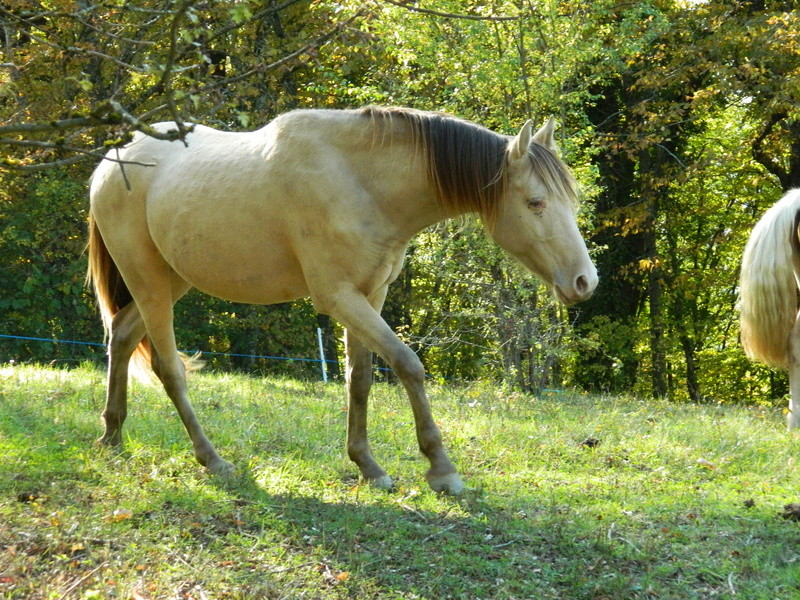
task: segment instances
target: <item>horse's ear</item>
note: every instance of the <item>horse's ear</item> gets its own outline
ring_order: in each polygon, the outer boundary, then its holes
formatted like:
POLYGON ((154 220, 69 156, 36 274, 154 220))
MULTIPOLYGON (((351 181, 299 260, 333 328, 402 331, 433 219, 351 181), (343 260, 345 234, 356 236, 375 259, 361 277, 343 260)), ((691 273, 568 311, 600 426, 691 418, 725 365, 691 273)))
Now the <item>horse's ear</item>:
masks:
POLYGON ((527 154, 531 139, 532 121, 528 120, 523 126, 517 136, 511 140, 509 157, 512 162, 520 159, 527 154))
POLYGON ((534 134, 533 139, 536 142, 555 152, 559 149, 558 148, 554 138, 555 126, 555 120, 551 116, 546 123, 534 134))

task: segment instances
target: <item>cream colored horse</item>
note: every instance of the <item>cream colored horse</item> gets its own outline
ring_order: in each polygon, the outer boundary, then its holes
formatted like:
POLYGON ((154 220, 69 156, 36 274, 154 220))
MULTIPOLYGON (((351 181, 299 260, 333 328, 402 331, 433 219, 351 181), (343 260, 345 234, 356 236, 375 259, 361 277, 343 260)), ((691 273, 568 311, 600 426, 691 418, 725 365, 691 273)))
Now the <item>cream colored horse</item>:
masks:
POLYGON ((743 255, 740 279, 740 302, 741 342, 748 357, 776 368, 789 370, 790 400, 787 421, 789 430, 800 427, 800 315, 798 311, 798 287, 800 279, 800 188, 790 191, 764 214, 752 231, 743 255))
POLYGON ((347 451, 367 482, 389 489, 393 482, 372 457, 367 440, 367 399, 372 379, 372 351, 382 356, 406 388, 414 415, 419 447, 431 464, 425 478, 434 490, 459 494, 464 487, 444 448, 425 395, 423 366, 417 356, 398 339, 379 314, 390 283, 399 275, 408 243, 416 233, 438 221, 466 213, 480 213, 491 236, 506 250, 552 286, 558 298, 568 304, 589 298, 598 278, 576 224, 576 188, 572 176, 556 154, 552 120, 533 136, 529 121, 513 139, 441 113, 371 107, 355 111, 303 110, 284 114, 259 131, 229 134, 198 125, 185 145, 138 136, 117 157, 129 164, 104 161, 96 169, 91 182, 90 271, 109 338, 108 391, 101 442, 117 446, 126 414, 128 365, 134 352, 149 359, 189 433, 197 460, 215 474, 228 474, 234 466, 222 459, 202 431, 189 402, 183 364, 175 345, 172 305, 192 287, 235 302, 270 304, 310 296, 317 310, 336 318, 346 329, 348 412, 347 451))

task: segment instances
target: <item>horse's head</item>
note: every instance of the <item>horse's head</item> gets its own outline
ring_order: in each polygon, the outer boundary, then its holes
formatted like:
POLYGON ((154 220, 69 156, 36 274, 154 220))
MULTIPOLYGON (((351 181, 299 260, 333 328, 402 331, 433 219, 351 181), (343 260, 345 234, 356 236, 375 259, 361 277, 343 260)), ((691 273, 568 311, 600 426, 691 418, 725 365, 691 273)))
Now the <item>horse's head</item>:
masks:
POLYGON ((491 234, 498 244, 553 287, 559 300, 568 305, 590 298, 598 282, 596 269, 590 258, 576 222, 576 184, 566 166, 558 157, 554 136, 554 123, 551 118, 539 131, 532 135, 531 122, 526 123, 517 136, 510 140, 508 149, 506 194, 499 205, 495 221, 490 227, 491 234))

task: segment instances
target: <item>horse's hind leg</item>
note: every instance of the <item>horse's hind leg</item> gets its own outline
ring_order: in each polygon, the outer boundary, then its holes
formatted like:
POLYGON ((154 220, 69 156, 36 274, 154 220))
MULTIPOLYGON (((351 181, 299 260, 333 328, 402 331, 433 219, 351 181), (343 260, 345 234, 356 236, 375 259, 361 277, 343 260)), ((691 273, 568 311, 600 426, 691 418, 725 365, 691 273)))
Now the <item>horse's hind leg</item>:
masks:
MULTIPOLYGON (((136 252, 130 252, 128 248, 121 248, 115 261, 133 298, 149 339, 156 373, 173 403, 191 439, 196 459, 213 474, 226 475, 233 471, 234 466, 222 459, 204 433, 189 402, 183 361, 177 350, 173 327, 173 305, 191 286, 178 277, 160 256, 150 240, 142 237, 136 252)), ((122 391, 110 404, 119 410, 124 404, 122 391)), ((116 364, 114 374, 120 380, 124 368, 116 364)))
POLYGON ((384 469, 379 466, 373 458, 369 448, 367 432, 367 415, 368 397, 372 383, 372 363, 373 353, 357 340, 350 330, 345 330, 345 339, 347 366, 348 413, 347 436, 347 449, 349 457, 359 467, 362 477, 372 485, 382 489, 392 489, 393 482, 384 469))
POLYGON ((789 407, 787 417, 787 425, 789 430, 800 428, 800 314, 799 312, 790 334, 789 345, 789 361, 788 370, 790 389, 790 394, 789 407))
POLYGON ((173 308, 168 296, 166 300, 154 300, 151 295, 150 303, 140 307, 152 348, 154 370, 161 381, 168 395, 172 401, 191 439, 196 459, 214 475, 228 475, 233 472, 234 466, 221 458, 201 427, 189 402, 184 364, 177 350, 173 327, 173 308))
POLYGON ((134 351, 145 334, 145 327, 135 303, 131 302, 116 313, 113 318, 111 325, 108 356, 109 363, 108 368, 107 395, 106 404, 102 416, 105 427, 104 433, 97 443, 115 446, 121 445, 121 429, 127 414, 127 390, 129 361, 134 351))

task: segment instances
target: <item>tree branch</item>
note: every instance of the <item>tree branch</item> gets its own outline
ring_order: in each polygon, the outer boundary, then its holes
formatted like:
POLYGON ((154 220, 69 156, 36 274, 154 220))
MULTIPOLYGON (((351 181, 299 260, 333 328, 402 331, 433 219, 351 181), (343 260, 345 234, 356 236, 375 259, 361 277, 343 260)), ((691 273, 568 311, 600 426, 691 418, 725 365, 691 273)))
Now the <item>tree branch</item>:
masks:
POLYGON ((785 169, 764 150, 763 145, 766 139, 770 134, 778 123, 787 117, 786 112, 778 112, 772 114, 759 135, 750 143, 754 159, 768 170, 767 171, 776 176, 786 190, 787 189, 789 176, 785 169))
POLYGON ((27 164, 7 159, 2 161, 3 166, 20 171, 36 171, 49 169, 58 166, 63 166, 90 159, 97 160, 104 159, 121 164, 151 167, 156 163, 144 163, 136 161, 128 161, 112 158, 106 154, 107 148, 101 147, 90 150, 74 146, 70 146, 57 142, 48 142, 29 140, 18 140, 0 138, 0 145, 8 145, 38 148, 44 150, 58 150, 74 153, 78 155, 59 160, 27 164))
MULTIPOLYGON (((0 122, 0 147, 20 149, 0 161, 0 168, 32 171, 70 164, 91 158, 101 158, 109 148, 120 147, 130 139, 129 132, 137 131, 155 139, 168 141, 183 140, 193 128, 192 122, 186 123, 180 97, 174 88, 176 74, 192 69, 198 69, 198 65, 182 66, 188 52, 182 43, 181 31, 186 20, 191 18, 199 0, 174 0, 170 4, 171 10, 157 13, 167 31, 162 56, 158 61, 162 66, 156 71, 136 67, 112 50, 98 50, 54 37, 47 30, 56 25, 49 21, 56 16, 70 20, 100 34, 129 43, 153 45, 148 39, 130 39, 121 28, 118 32, 112 24, 109 31, 104 31, 105 26, 97 27, 85 15, 101 5, 90 7, 81 11, 65 13, 46 12, 34 17, 16 15, 0 5, 0 13, 6 21, 24 29, 27 37, 51 51, 46 56, 91 56, 103 62, 121 67, 127 72, 135 71, 154 74, 156 79, 136 99, 126 98, 117 91, 106 93, 81 111, 74 111, 68 117, 47 120, 46 112, 37 122, 33 116, 27 122, 16 122, 12 116, 4 123, 0 122), (91 149, 89 136, 98 134, 91 131, 114 128, 116 138, 100 148, 91 149), (175 127, 156 129, 145 122, 157 114, 167 112, 175 127), (159 96, 159 105, 140 115, 137 107, 145 100, 150 102, 159 96), (80 155, 53 161, 54 153, 68 152, 80 155), (37 18, 48 18, 43 30, 39 21, 34 23, 37 18), (24 148, 30 149, 30 153, 23 153, 24 148)), ((307 42, 301 47, 269 64, 250 65, 244 73, 224 79, 198 79, 183 91, 187 94, 203 94, 282 67, 319 48, 338 35, 356 19, 364 15, 365 10, 361 9, 320 36, 307 42)), ((287 7, 308 0, 280 0, 239 24, 229 25, 214 33, 210 39, 214 39, 233 29, 275 13, 287 7)), ((0 64, 0 68, 19 70, 11 61, 0 64)))
POLYGON ((178 38, 180 34, 180 26, 183 18, 196 0, 184 0, 174 15, 170 29, 170 44, 166 63, 160 80, 156 87, 164 89, 164 93, 166 97, 166 103, 173 120, 177 126, 178 130, 178 137, 185 142, 185 136, 192 128, 186 128, 179 110, 175 102, 174 91, 172 87, 172 78, 175 63, 178 52, 178 38))
POLYGON ((309 0, 286 0, 277 6, 272 6, 257 12, 251 16, 248 20, 241 23, 235 23, 222 28, 211 36, 205 40, 206 45, 222 36, 243 26, 247 23, 261 20, 290 6, 299 2, 304 2, 309 0))
POLYGON ((321 47, 329 41, 345 28, 349 26, 355 19, 363 15, 364 11, 359 11, 346 21, 338 24, 331 30, 325 34, 313 40, 301 48, 267 65, 259 65, 239 75, 220 80, 194 89, 191 93, 197 93, 204 92, 238 82, 248 78, 256 74, 260 74, 280 67, 303 55, 313 49, 321 47))
POLYGON ((434 10, 419 8, 397 0, 381 0, 384 2, 410 11, 439 17, 480 21, 515 21, 521 18, 518 16, 486 16, 450 13, 446 13, 434 10))
MULTIPOLYGON (((107 100, 100 103, 90 115, 51 121, 44 123, 25 123, 5 125, 0 126, 0 135, 51 133, 82 128, 126 124, 135 130, 160 140, 173 141, 180 138, 182 134, 179 129, 162 132, 145 123, 124 109, 117 101, 107 100)), ((183 133, 184 134, 191 130, 187 128, 183 133)))

